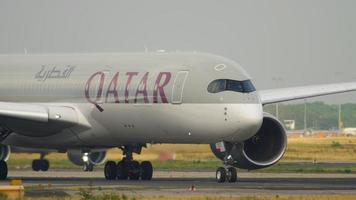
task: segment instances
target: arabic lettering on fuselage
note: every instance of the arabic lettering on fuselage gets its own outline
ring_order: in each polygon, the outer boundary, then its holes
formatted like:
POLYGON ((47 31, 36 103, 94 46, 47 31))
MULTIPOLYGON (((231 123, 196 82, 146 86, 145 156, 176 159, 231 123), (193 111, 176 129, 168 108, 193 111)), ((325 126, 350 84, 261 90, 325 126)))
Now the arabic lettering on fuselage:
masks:
POLYGON ((63 67, 53 66, 42 65, 41 68, 41 70, 37 73, 35 75, 35 79, 37 79, 39 81, 45 81, 49 79, 65 79, 69 78, 72 72, 74 71, 75 67, 76 66, 67 65, 63 67))

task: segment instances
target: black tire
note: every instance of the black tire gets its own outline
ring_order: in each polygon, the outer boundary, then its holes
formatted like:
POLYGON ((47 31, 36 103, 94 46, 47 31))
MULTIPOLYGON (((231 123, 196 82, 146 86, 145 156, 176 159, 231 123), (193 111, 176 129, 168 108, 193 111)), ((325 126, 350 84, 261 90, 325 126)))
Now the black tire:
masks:
POLYGON ((120 180, 126 180, 128 179, 129 169, 128 163, 124 161, 120 161, 117 165, 117 179, 120 180))
POLYGON ((218 183, 222 183, 226 181, 226 179, 227 173, 225 168, 221 167, 219 167, 216 172, 216 179, 218 183))
POLYGON ((153 175, 153 167, 151 163, 152 162, 147 161, 143 161, 141 164, 141 179, 144 180, 151 180, 153 175))
POLYGON ((108 180, 115 180, 117 176, 117 168, 116 163, 112 161, 108 161, 105 165, 104 170, 105 178, 108 180))
POLYGON ((44 171, 48 171, 48 170, 50 166, 50 164, 48 160, 44 159, 39 161, 41 162, 41 170, 44 171))
POLYGON ((88 172, 92 172, 94 169, 94 165, 92 164, 88 164, 87 166, 87 170, 88 172))
POLYGON ((0 180, 4 180, 7 179, 8 171, 7 163, 5 161, 1 160, 0 161, 0 180))
POLYGON ((237 181, 237 172, 236 168, 232 167, 229 167, 227 170, 227 178, 228 182, 233 183, 237 181))
POLYGON ((94 165, 90 163, 85 163, 83 166, 83 171, 88 172, 89 172, 93 171, 94 167, 94 165))
POLYGON ((37 172, 40 171, 41 167, 40 162, 41 161, 36 159, 32 161, 32 170, 37 172))
POLYGON ((86 163, 84 163, 83 167, 83 171, 87 172, 88 170, 88 164, 86 163))
POLYGON ((141 173, 140 163, 137 161, 132 161, 131 163, 130 161, 129 174, 129 179, 132 180, 139 180, 141 173))

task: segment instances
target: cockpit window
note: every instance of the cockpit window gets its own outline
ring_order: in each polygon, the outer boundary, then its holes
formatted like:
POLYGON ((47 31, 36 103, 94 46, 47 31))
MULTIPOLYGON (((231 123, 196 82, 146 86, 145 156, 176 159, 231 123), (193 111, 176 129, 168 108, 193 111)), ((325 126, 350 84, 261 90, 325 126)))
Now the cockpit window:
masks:
POLYGON ((256 91, 255 87, 254 86, 250 80, 245 80, 247 81, 242 81, 242 85, 243 85, 242 87, 244 88, 244 92, 251 92, 256 91))
POLYGON ((231 91, 243 93, 249 93, 255 91, 255 88, 250 80, 239 81, 235 80, 225 79, 219 79, 211 82, 208 87, 208 92, 213 93, 218 93, 224 91, 231 91))
POLYGON ((211 93, 216 93, 226 90, 226 80, 222 80, 223 79, 219 80, 216 80, 210 83, 208 87, 208 91, 211 93))

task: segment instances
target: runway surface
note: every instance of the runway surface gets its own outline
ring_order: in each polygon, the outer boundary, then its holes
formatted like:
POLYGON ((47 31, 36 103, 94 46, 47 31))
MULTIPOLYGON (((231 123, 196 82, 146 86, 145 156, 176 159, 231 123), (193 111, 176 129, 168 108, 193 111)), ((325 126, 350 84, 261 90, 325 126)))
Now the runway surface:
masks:
MULTIPOLYGON (((239 196, 264 195, 356 195, 356 174, 306 174, 284 173, 280 174, 274 173, 239 173, 239 178, 237 183, 216 183, 215 178, 215 172, 187 172, 165 171, 155 171, 153 180, 149 181, 107 181, 104 179, 103 172, 98 170, 93 172, 69 171, 55 171, 43 172, 21 171, 9 171, 9 179, 22 179, 25 187, 32 189, 26 191, 26 195, 32 196, 65 195, 77 195, 80 188, 91 188, 97 192, 102 192, 104 191, 130 195, 151 196, 170 196, 174 195, 201 196, 239 196), (193 185, 197 190, 193 192, 188 189, 193 185)), ((0 184, 8 184, 8 181, 4 181, 0 184)))

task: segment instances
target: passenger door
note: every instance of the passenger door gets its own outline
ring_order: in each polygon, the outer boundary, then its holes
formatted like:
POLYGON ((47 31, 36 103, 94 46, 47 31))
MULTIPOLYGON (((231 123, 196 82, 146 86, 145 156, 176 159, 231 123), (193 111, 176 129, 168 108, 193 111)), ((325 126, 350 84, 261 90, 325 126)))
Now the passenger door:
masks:
POLYGON ((190 71, 179 71, 174 81, 172 92, 172 104, 181 104, 182 102, 183 97, 183 93, 185 82, 188 76, 189 72, 190 71))

